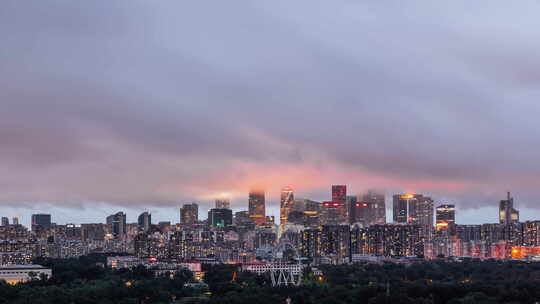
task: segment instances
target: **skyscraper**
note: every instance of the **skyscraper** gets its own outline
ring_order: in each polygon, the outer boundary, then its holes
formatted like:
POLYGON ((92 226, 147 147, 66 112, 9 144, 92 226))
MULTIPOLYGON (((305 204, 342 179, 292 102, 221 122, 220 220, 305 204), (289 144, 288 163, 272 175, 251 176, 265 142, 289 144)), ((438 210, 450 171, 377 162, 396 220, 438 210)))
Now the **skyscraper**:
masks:
POLYGON ((253 222, 258 226, 264 226, 266 222, 265 203, 265 191, 261 189, 252 189, 249 193, 249 215, 253 222))
POLYGON ((138 225, 144 232, 148 232, 150 230, 151 222, 151 214, 148 212, 144 212, 140 214, 138 218, 138 225))
POLYGON ((106 223, 111 226, 112 234, 116 237, 120 237, 126 234, 126 214, 122 212, 118 212, 118 213, 111 215, 106 218, 106 223))
POLYGON ((507 194, 507 198, 506 200, 502 200, 500 201, 499 210, 499 219, 501 224, 507 224, 505 225, 512 223, 519 222, 519 212, 518 210, 514 208, 514 203, 513 196, 512 198, 509 191, 507 194))
POLYGON ((433 226, 434 218, 434 211, 433 200, 420 194, 398 194, 393 196, 393 218, 395 223, 407 223, 425 226, 433 226))
POLYGON ((218 209, 230 209, 230 200, 227 198, 220 198, 215 200, 215 208, 218 209))
POLYGON ((368 203, 370 208, 370 215, 371 217, 369 223, 372 224, 382 224, 386 223, 386 209, 385 196, 384 192, 376 190, 370 189, 367 193, 363 194, 359 200, 359 201, 368 203))
POLYGON ((19 217, 15 216, 12 218, 12 224, 15 225, 19 225, 19 217))
POLYGON ((227 227, 232 225, 233 219, 232 209, 222 208, 213 208, 215 209, 210 209, 208 213, 208 224, 215 227, 227 227))
POLYGON ((449 204, 445 204, 438 206, 436 209, 436 228, 438 231, 451 229, 455 224, 455 205, 449 204))
POLYGON ((409 200, 414 199, 414 195, 410 194, 397 194, 393 196, 393 222, 398 223, 407 223, 408 213, 408 208, 407 208, 409 200))
POLYGON ((365 201, 359 201, 357 197, 353 196, 348 196, 348 203, 350 207, 350 214, 351 224, 361 224, 363 228, 369 226, 372 222, 372 209, 371 204, 365 201))
POLYGON ((284 225, 288 223, 288 218, 290 213, 293 209, 294 205, 294 192, 292 188, 287 186, 287 187, 282 188, 281 192, 280 209, 280 225, 284 225))
POLYGON ((2 217, 1 220, 1 225, 4 226, 9 226, 9 218, 7 217, 2 217))
POLYGON ((323 203, 322 218, 322 224, 332 225, 341 224, 349 224, 348 208, 347 203, 347 189, 345 185, 332 185, 332 201, 323 203))
POLYGON ((429 226, 433 227, 434 223, 434 202, 431 198, 422 196, 418 194, 416 200, 409 201, 409 223, 424 226, 429 226))
POLYGON ((181 224, 192 225, 198 222, 198 204, 194 203, 190 203, 192 204, 184 204, 182 208, 180 210, 180 220, 181 224))
POLYGON ((42 231, 40 230, 49 229, 51 226, 51 215, 49 214, 33 214, 31 218, 31 228, 33 232, 42 231))
MULTIPOLYGON (((303 203, 304 209, 303 207, 304 217, 304 225, 308 227, 315 227, 320 225, 321 209, 321 203, 316 201, 304 199, 302 205, 303 203)), ((295 208, 297 207, 295 201, 295 208)))

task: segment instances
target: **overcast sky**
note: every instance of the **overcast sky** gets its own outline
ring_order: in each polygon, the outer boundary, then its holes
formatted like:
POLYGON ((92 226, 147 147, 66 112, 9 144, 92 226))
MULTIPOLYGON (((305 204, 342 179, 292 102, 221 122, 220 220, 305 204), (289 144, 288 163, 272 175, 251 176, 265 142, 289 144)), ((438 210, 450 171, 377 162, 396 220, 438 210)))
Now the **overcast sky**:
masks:
MULTIPOLYGON (((228 192, 236 209, 247 208, 247 192, 251 185, 265 185, 275 214, 280 187, 293 185, 298 196, 322 200, 330 199, 330 184, 347 184, 352 195, 373 187, 386 189, 388 195, 404 191, 424 193, 439 202, 455 203, 470 221, 486 218, 485 208, 494 208, 510 189, 519 208, 539 209, 540 175, 538 122, 540 111, 540 3, 536 1, 486 1, 291 1, 100 1, 4 0, 0 7, 0 214, 58 210, 57 222, 103 220, 105 214, 124 208, 134 211, 148 209, 177 221, 177 214, 166 214, 185 202, 200 201, 204 214, 215 196, 228 192)), ((486 219, 496 222, 496 213, 486 219)))

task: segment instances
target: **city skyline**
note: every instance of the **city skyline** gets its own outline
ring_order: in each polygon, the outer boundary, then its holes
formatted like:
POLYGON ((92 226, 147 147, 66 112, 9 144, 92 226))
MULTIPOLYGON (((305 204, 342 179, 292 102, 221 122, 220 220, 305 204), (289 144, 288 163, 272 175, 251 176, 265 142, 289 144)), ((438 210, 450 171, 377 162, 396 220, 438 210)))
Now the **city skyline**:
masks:
POLYGON ((5 59, 1 63, 2 103, 0 140, 4 148, 0 154, 0 208, 28 206, 28 210, 49 204, 76 213, 80 208, 98 205, 174 208, 181 202, 213 200, 218 193, 232 192, 234 202, 252 184, 263 184, 270 190, 291 184, 305 196, 323 200, 327 185, 345 183, 352 189, 387 188, 393 193, 418 192, 450 201, 463 210, 489 206, 508 189, 520 195, 519 208, 538 209, 537 194, 540 166, 535 162, 534 129, 540 108, 532 90, 538 81, 539 62, 535 50, 540 47, 535 30, 539 22, 530 9, 458 3, 446 4, 444 9, 413 1, 394 11, 392 4, 335 2, 315 5, 306 1, 265 4, 216 4, 216 12, 199 3, 172 3, 156 5, 150 15, 142 2, 103 8, 97 2, 55 6, 33 1, 6 5, 2 11, 0 32, 10 38, 3 45, 5 59), (340 22, 317 18, 322 10, 340 13, 340 22), (520 16, 520 22, 501 28, 500 20, 513 13, 520 16), (155 39, 140 36, 140 26, 148 30, 155 39), (204 35, 193 33, 192 28, 198 28, 204 35), (210 18, 194 18, 198 13, 210 18))
MULTIPOLYGON (((232 199, 223 197, 207 202, 194 201, 183 203, 179 203, 177 208, 163 209, 155 209, 157 217, 154 216, 153 224, 162 221, 168 221, 172 223, 182 223, 181 214, 183 208, 196 204, 196 221, 206 220, 209 213, 212 209, 216 208, 217 201, 226 201, 230 204, 232 199), (159 216, 161 212, 167 212, 167 209, 176 212, 176 217, 170 214, 159 216)), ((120 212, 124 212, 128 223, 138 223, 140 215, 147 213, 154 215, 150 208, 133 208, 120 206, 112 207, 105 205, 100 211, 104 214, 104 218, 98 217, 94 217, 81 221, 77 221, 75 217, 71 218, 65 218, 65 211, 51 221, 62 225, 63 224, 97 223, 106 222, 104 219, 114 213, 120 212)), ((499 222, 500 212, 500 203, 506 200, 502 197, 492 205, 485 209, 492 211, 483 217, 474 218, 474 214, 464 217, 462 213, 468 210, 462 210, 456 205, 454 216, 457 224, 476 224, 495 223, 499 222)), ((266 216, 274 216, 276 219, 276 224, 280 224, 281 206, 280 202, 284 189, 297 193, 295 189, 290 186, 284 186, 279 190, 275 200, 269 201, 265 199, 266 216)), ((392 198, 398 196, 406 196, 410 198, 418 195, 423 197, 427 194, 409 193, 403 194, 389 194, 384 191, 377 190, 373 193, 379 193, 384 194, 386 206, 385 211, 385 219, 387 223, 400 223, 393 217, 395 205, 392 201, 392 198)), ((8 219, 11 223, 16 217, 24 226, 32 227, 30 219, 32 214, 46 214, 54 216, 55 212, 42 212, 34 211, 30 213, 25 213, 3 214, 2 217, 8 219)), ((436 227, 436 214, 438 206, 446 206, 449 202, 435 198, 425 197, 431 200, 433 222, 433 226, 436 227)), ((520 221, 536 220, 540 217, 540 213, 534 213, 534 209, 521 209, 518 202, 517 208, 518 212, 525 211, 520 221)), ((243 211, 249 212, 249 192, 246 193, 245 204, 238 203, 224 209, 230 209, 234 212, 243 211)), ((367 198, 373 189, 368 190, 346 196, 357 198, 357 202, 365 202, 367 198)), ((322 209, 325 201, 332 202, 332 193, 329 189, 328 198, 314 201, 319 202, 322 209)), ((270 192, 263 189, 251 190, 256 193, 262 193, 266 198, 270 192)), ((294 201, 312 200, 314 199, 301 196, 295 196, 294 201)), ((375 218, 376 214, 369 215, 375 218)), ((405 222, 411 223, 410 219, 405 222)), ((510 195, 507 191, 505 195, 510 195)), ((514 198, 512 195, 512 204, 514 198)))
POLYGON ((0 235, 0 303, 224 303, 387 303, 540 303, 540 164, 537 160, 540 81, 539 1, 401 1, 214 1, 132 0, 128 1, 4 0, 0 10, 0 235))

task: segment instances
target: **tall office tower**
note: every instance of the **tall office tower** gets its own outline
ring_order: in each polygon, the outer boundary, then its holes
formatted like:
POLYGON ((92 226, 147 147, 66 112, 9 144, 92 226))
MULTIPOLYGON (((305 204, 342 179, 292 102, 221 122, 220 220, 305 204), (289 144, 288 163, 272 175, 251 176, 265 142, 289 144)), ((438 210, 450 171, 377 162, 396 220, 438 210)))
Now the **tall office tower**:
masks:
POLYGON ((451 204, 445 204, 438 206, 436 209, 436 230, 438 231, 451 229, 455 224, 455 205, 451 204))
POLYGON ((215 209, 210 209, 208 213, 208 224, 215 227, 227 227, 232 225, 233 219, 232 209, 223 208, 217 209, 219 208, 213 208, 215 209))
MULTIPOLYGON (((304 225, 308 227, 316 227, 320 225, 321 207, 321 203, 316 201, 306 199, 302 200, 302 201, 304 217, 304 225)), ((296 210, 298 200, 295 203, 295 208, 296 210)))
POLYGON ((433 200, 420 194, 399 194, 393 196, 393 218, 395 223, 405 223, 416 224, 426 226, 433 226, 434 218, 434 211, 433 200))
POLYGON ((4 226, 9 226, 9 218, 7 217, 2 217, 1 220, 1 225, 4 226))
POLYGON ((43 230, 48 229, 51 227, 51 215, 49 214, 33 214, 31 218, 31 229, 34 233, 35 232, 43 230))
POLYGON ((519 222, 519 211, 514 208, 514 203, 513 196, 512 198, 509 191, 507 194, 507 198, 506 200, 502 200, 500 201, 499 210, 499 219, 501 224, 509 224, 519 222))
POLYGON ((19 225, 19 217, 16 216, 12 218, 12 224, 15 225, 19 225))
POLYGON ((358 201, 356 197, 353 199, 355 200, 351 199, 351 210, 350 208, 351 216, 351 224, 359 224, 363 227, 367 227, 373 224, 373 210, 371 204, 367 202, 363 201, 358 201))
POLYGON ((414 195, 410 194, 397 194, 393 196, 393 222, 398 223, 407 223, 408 214, 407 210, 408 202, 409 200, 414 199, 414 195))
POLYGON ((215 208, 218 209, 230 209, 230 199, 226 198, 215 199, 215 208))
POLYGON ((253 222, 258 226, 263 226, 266 224, 265 201, 265 191, 260 189, 252 189, 249 193, 249 215, 253 222))
POLYGON ((385 195, 383 191, 381 191, 370 189, 367 193, 363 194, 359 200, 361 202, 365 202, 369 204, 371 214, 371 218, 368 224, 382 224, 386 223, 386 210, 385 195))
POLYGON ((350 223, 353 224, 358 223, 364 225, 365 215, 365 210, 361 210, 361 205, 358 200, 359 199, 355 196, 347 196, 347 205, 349 209, 349 215, 350 223))
POLYGON ((111 226, 112 234, 116 237, 122 236, 126 234, 126 214, 122 212, 118 212, 118 213, 111 215, 106 218, 106 223, 111 226))
POLYGON ((138 225, 144 232, 148 232, 150 230, 151 222, 151 214, 148 212, 144 212, 140 214, 138 218, 138 225))
POLYGON ((293 210, 294 206, 294 192, 292 188, 287 186, 287 187, 282 188, 281 192, 280 209, 280 225, 284 225, 288 223, 288 218, 291 211, 293 210))
POLYGON ((181 224, 190 225, 196 224, 198 220, 198 204, 194 203, 190 203, 192 204, 184 204, 182 208, 181 206, 180 213, 180 222, 181 224))
MULTIPOLYGON (((347 189, 346 185, 332 185, 332 203, 331 208, 327 209, 327 220, 326 218, 328 224, 348 224, 349 222, 348 210, 347 201, 347 189)), ((323 204, 323 207, 328 207, 328 204, 323 204)))
POLYGON ((415 200, 409 200, 409 223, 424 226, 429 226, 433 227, 434 223, 434 202, 431 198, 420 195, 415 195, 417 196, 415 200))

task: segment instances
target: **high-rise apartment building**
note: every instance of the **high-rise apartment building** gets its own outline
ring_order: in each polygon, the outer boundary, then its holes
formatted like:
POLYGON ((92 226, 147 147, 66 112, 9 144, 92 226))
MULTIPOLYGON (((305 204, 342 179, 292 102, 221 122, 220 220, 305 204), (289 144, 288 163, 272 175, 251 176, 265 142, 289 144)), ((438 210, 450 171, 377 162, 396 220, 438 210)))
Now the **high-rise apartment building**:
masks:
POLYGON ((261 189, 252 189, 249 193, 249 215, 253 222, 258 226, 263 226, 266 224, 265 201, 265 191, 261 189))
POLYGON ((424 253, 424 242, 428 239, 424 236, 427 235, 426 230, 432 229, 426 226, 405 224, 395 225, 397 224, 384 224, 382 225, 373 225, 366 228, 354 228, 351 232, 351 238, 352 252, 363 255, 388 256, 422 256, 424 253))
POLYGON ((215 199, 215 208, 218 209, 230 209, 230 199, 226 198, 215 199))
POLYGON ((499 210, 499 219, 501 224, 505 224, 507 225, 513 223, 519 222, 519 212, 518 210, 514 208, 514 201, 513 196, 512 198, 509 191, 507 194, 507 198, 506 200, 502 200, 500 201, 499 210))
POLYGON ((49 214, 33 214, 31 218, 31 228, 33 232, 42 231, 40 230, 49 229, 51 226, 51 215, 49 214))
POLYGON ((106 223, 111 226, 111 231, 113 235, 113 236, 118 237, 124 236, 126 233, 126 214, 123 212, 118 212, 118 213, 111 215, 106 218, 106 223))
POLYGON ((347 262, 350 258, 350 225, 326 225, 322 226, 321 237, 321 251, 324 256, 329 257, 333 260, 333 263, 340 264, 347 262))
POLYGON ((294 207, 294 192, 292 188, 287 186, 287 187, 282 188, 281 192, 280 207, 280 225, 284 225, 288 223, 289 214, 290 214, 294 207))
POLYGON ((198 204, 194 203, 189 203, 191 204, 185 204, 181 207, 180 212, 180 220, 181 224, 190 225, 196 224, 198 220, 198 204))
POLYGON ((437 231, 446 230, 451 229, 455 224, 455 205, 449 204, 445 204, 438 206, 436 209, 436 227, 437 231))
POLYGON ((7 217, 2 217, 1 220, 1 225, 4 226, 9 226, 9 218, 7 217))
POLYGON ((138 218, 138 225, 144 232, 148 232, 150 230, 151 222, 151 214, 148 212, 144 212, 140 214, 138 218))

